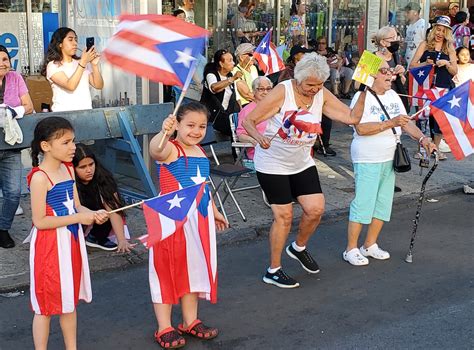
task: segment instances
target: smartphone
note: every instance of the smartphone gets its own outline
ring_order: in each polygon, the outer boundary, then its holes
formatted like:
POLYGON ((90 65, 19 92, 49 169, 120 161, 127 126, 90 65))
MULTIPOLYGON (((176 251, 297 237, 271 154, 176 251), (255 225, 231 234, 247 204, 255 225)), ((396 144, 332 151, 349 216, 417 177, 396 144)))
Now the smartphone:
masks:
POLYGON ((89 51, 92 46, 94 46, 94 37, 89 37, 87 38, 86 39, 86 51, 89 51))

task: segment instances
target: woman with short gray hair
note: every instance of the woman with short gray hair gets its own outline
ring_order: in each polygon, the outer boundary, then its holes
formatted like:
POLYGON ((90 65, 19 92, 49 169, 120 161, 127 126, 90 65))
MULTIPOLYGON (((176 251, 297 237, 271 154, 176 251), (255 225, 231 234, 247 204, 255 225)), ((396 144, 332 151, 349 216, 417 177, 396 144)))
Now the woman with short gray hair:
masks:
POLYGON ((307 272, 315 274, 319 272, 319 267, 306 248, 307 243, 319 224, 324 210, 325 201, 323 196, 315 163, 312 157, 311 149, 321 129, 320 122, 323 113, 330 118, 346 124, 354 125, 359 123, 363 107, 362 101, 355 105, 352 111, 328 90, 322 86, 329 75, 329 68, 325 58, 315 53, 307 53, 295 66, 295 79, 286 80, 278 84, 255 108, 244 121, 243 125, 247 132, 256 142, 254 162, 259 182, 271 205, 274 220, 270 232, 271 259, 270 266, 263 278, 264 282, 283 288, 296 288, 300 284, 285 273, 281 267, 281 257, 291 226, 293 212, 292 203, 295 198, 304 210, 295 241, 286 247, 287 254, 298 261, 307 272), (256 125, 269 120, 263 133, 258 132, 256 125))

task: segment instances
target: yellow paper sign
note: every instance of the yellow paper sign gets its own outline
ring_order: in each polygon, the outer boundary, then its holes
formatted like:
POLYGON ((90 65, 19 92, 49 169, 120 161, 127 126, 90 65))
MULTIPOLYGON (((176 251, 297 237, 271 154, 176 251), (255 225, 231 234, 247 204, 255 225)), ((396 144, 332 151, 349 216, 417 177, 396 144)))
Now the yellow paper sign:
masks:
POLYGON ((352 79, 356 81, 366 85, 369 87, 373 86, 374 78, 371 76, 377 74, 379 68, 382 62, 382 58, 381 58, 374 54, 366 50, 365 50, 362 55, 358 64, 354 72, 352 79))

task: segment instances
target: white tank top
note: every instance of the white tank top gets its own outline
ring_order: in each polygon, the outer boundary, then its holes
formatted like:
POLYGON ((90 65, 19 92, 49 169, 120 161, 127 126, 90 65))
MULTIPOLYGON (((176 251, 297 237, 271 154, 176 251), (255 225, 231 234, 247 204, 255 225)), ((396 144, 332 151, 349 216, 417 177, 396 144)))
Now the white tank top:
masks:
POLYGON ((316 165, 311 155, 311 149, 317 138, 317 134, 321 132, 321 125, 322 109, 324 101, 322 89, 315 95, 311 106, 307 111, 302 109, 298 110, 293 91, 292 80, 288 80, 279 83, 285 87, 285 100, 279 111, 276 115, 269 119, 264 134, 266 137, 271 138, 276 134, 271 142, 271 146, 267 149, 263 149, 258 145, 256 146, 254 161, 256 170, 262 173, 282 175, 292 175, 303 171, 310 167, 316 165))

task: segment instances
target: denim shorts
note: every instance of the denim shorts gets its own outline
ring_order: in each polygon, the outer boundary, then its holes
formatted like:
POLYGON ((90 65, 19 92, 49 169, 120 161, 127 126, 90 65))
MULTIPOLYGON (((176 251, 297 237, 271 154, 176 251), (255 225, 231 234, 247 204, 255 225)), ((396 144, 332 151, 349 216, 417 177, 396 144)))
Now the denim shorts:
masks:
POLYGON ((370 224, 373 217, 383 221, 390 221, 394 193, 395 179, 395 173, 393 169, 393 161, 377 163, 353 163, 355 178, 355 197, 351 203, 350 210, 349 221, 356 222, 363 224, 370 224))

